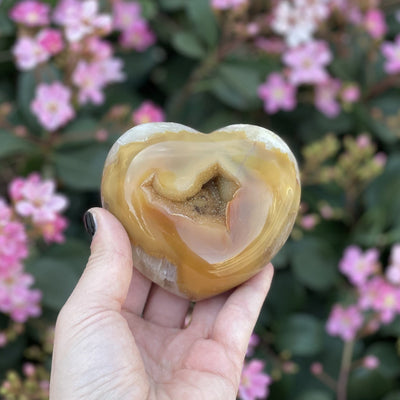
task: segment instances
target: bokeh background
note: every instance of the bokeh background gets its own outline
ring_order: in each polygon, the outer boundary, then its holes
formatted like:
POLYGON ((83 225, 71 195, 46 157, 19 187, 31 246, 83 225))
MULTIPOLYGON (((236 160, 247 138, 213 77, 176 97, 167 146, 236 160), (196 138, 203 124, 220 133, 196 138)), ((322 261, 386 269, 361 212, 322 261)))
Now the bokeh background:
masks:
POLYGON ((53 330, 56 316, 78 279, 87 260, 89 240, 81 224, 84 210, 100 204, 99 187, 103 164, 109 148, 119 135, 136 124, 152 121, 175 121, 206 132, 234 123, 252 123, 273 130, 285 139, 298 158, 302 176, 302 204, 292 236, 274 260, 276 271, 272 288, 261 314, 246 357, 239 394, 239 399, 342 400, 400 400, 400 6, 398 0, 131 0, 43 0, 0 0, 0 399, 47 399, 53 330))

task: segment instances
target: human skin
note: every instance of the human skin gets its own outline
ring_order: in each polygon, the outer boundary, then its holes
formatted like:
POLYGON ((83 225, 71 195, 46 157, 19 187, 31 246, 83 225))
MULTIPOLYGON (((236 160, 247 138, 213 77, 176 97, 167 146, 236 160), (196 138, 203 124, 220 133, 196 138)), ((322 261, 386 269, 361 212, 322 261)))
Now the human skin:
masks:
POLYGON ((97 228, 91 244, 91 255, 82 276, 73 292, 61 311, 57 320, 50 386, 50 400, 136 400, 182 400, 225 400, 236 399, 245 354, 250 337, 271 283, 274 268, 270 264, 254 277, 230 292, 197 302, 194 307, 190 324, 184 329, 185 318, 190 306, 189 301, 176 296, 153 284, 132 267, 131 244, 124 229, 117 219, 104 209, 96 208, 90 210, 95 219, 97 228))

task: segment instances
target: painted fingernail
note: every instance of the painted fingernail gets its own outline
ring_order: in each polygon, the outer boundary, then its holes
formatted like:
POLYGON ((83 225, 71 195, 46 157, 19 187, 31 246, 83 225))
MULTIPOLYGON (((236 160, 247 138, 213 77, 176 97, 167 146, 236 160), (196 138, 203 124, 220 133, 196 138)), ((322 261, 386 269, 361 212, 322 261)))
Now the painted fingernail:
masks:
POLYGON ((86 231, 91 235, 89 236, 93 237, 96 231, 96 223, 95 219, 93 215, 90 211, 87 211, 84 215, 83 222, 84 220, 84 224, 86 231))

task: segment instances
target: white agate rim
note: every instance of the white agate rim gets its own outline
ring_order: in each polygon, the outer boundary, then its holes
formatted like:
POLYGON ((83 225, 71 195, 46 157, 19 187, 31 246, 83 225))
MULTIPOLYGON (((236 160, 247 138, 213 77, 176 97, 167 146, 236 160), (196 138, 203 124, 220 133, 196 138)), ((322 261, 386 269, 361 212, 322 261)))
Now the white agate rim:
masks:
MULTIPOLYGON (((147 140, 152 136, 165 132, 179 132, 183 131, 201 134, 203 133, 182 124, 170 122, 150 122, 133 127, 120 136, 109 151, 105 164, 106 166, 114 161, 120 146, 135 142, 143 142, 147 140)), ((259 126, 248 124, 232 124, 212 132, 244 132, 247 138, 252 141, 264 144, 267 150, 278 149, 283 153, 288 155, 295 167, 297 180, 300 180, 300 176, 297 161, 293 153, 283 139, 273 132, 265 128, 259 126)))

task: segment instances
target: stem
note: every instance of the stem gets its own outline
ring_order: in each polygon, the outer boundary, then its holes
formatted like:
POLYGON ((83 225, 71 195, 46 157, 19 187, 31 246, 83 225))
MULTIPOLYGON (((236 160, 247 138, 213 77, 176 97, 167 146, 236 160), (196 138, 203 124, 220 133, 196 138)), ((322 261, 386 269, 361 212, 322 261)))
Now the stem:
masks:
POLYGON ((343 350, 341 366, 337 386, 337 400, 347 400, 347 387, 349 374, 351 369, 351 365, 354 345, 354 340, 345 342, 343 350))

